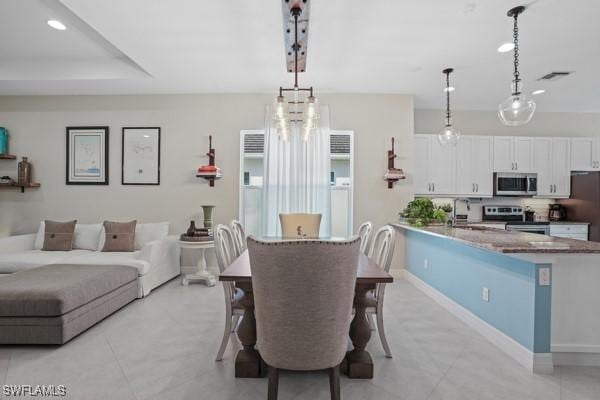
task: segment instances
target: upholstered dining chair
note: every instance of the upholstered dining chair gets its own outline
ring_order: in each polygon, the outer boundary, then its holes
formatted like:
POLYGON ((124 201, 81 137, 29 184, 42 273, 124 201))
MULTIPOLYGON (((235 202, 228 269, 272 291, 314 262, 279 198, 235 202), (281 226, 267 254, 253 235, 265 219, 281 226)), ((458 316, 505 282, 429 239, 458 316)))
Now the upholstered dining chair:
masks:
POLYGON ((281 213, 279 215, 282 231, 282 236, 288 238, 318 238, 319 233, 322 214, 298 213, 291 213, 287 214, 281 213))
POLYGON ((368 221, 361 224, 358 229, 357 234, 360 238, 361 243, 360 248, 361 253, 368 255, 369 247, 371 236, 373 229, 373 224, 369 221, 368 221))
MULTIPOLYGON (((394 251, 395 245, 395 231, 392 226, 386 225, 379 229, 375 234, 369 252, 369 257, 378 265, 387 272, 389 272, 394 251)), ((371 324, 374 315, 376 318, 377 329, 386 357, 391 358, 392 354, 388 343, 385 334, 383 315, 384 296, 385 290, 385 284, 377 284, 376 289, 368 293, 367 298, 367 305, 366 312, 371 324)))
POLYGON ((251 269, 257 332, 257 347, 268 368, 268 400, 277 400, 279 370, 311 371, 316 370, 329 370, 331 399, 340 399, 339 366, 346 354, 348 334, 352 316, 352 307, 360 249, 360 239, 356 237, 343 242, 331 242, 316 240, 299 240, 272 242, 263 242, 250 236, 247 242, 251 269))
POLYGON ((243 226, 239 220, 232 220, 230 225, 236 247, 239 254, 246 250, 246 237, 245 230, 243 226))
MULTIPOLYGON (((239 303, 244 294, 242 290, 236 288, 234 282, 222 282, 224 290, 226 315, 225 318, 225 326, 222 341, 216 357, 216 361, 221 361, 229 341, 231 334, 235 332, 240 318, 244 313, 243 307, 239 303)), ((214 231, 215 249, 216 257, 220 272, 224 271, 239 255, 237 251, 232 232, 226 225, 219 224, 214 231)))

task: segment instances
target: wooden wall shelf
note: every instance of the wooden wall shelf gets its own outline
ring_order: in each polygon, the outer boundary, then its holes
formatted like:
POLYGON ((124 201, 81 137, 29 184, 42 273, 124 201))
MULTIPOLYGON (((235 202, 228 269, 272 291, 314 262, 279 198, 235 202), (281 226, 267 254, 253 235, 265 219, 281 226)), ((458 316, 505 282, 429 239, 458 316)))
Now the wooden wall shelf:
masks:
POLYGON ((15 155, 7 154, 0 154, 0 159, 7 160, 15 160, 16 158, 16 156, 15 155))
POLYGON ((24 193, 26 188, 28 188, 32 189, 41 187, 41 183, 36 183, 22 184, 14 182, 9 184, 4 183, 0 183, 0 189, 16 188, 20 188, 21 189, 21 193, 24 193))

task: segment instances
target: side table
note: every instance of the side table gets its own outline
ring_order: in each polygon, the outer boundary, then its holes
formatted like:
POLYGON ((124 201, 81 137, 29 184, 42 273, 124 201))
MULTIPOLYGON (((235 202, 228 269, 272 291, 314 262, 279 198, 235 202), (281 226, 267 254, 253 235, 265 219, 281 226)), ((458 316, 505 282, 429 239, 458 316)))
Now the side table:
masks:
POLYGON ((216 284, 217 280, 215 276, 207 270, 207 267, 205 255, 205 251, 208 249, 214 248, 214 241, 208 241, 196 242, 179 240, 178 243, 181 249, 189 249, 200 250, 200 256, 197 263, 197 271, 191 274, 184 274, 181 284, 187 286, 190 282, 199 281, 203 282, 208 286, 213 286, 216 284))

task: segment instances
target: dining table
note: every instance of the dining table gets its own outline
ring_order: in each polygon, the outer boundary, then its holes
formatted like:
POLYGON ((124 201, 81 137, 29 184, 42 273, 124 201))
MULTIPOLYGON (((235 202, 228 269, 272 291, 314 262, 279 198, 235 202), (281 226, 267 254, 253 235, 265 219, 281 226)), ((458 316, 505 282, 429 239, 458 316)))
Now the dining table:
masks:
MULTIPOLYGON (((352 350, 348 351, 341 367, 342 372, 352 379, 372 379, 374 374, 372 357, 366 349, 367 344, 371 337, 371 326, 366 313, 368 292, 376 288, 378 284, 392 283, 394 278, 364 254, 360 254, 353 303, 355 311, 349 330, 349 336, 353 346, 352 350)), ((225 282, 235 282, 236 287, 244 291, 244 295, 240 302, 244 309, 244 313, 236 333, 242 345, 236 356, 235 363, 235 377, 244 378, 257 378, 267 376, 267 367, 256 348, 257 337, 252 286, 252 278, 248 251, 246 250, 219 275, 219 280, 225 282)))

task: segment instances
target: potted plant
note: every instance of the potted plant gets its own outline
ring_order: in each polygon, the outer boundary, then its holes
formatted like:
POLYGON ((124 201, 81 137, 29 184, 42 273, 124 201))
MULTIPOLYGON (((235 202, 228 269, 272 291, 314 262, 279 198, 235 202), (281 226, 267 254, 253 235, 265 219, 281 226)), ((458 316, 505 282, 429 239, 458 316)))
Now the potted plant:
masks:
POLYGON ((423 227, 433 223, 440 224, 445 224, 448 219, 447 213, 442 207, 434 205, 430 198, 417 198, 410 202, 407 206, 400 214, 401 217, 411 225, 418 227, 423 227))

